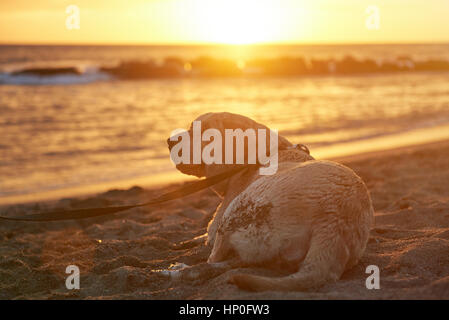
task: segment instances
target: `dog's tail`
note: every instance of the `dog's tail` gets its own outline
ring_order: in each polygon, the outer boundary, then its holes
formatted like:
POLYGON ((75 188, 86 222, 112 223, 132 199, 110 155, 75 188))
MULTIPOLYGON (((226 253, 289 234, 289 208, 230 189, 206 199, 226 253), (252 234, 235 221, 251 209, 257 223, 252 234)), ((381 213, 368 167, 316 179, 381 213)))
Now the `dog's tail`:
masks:
MULTIPOLYGON (((338 280, 350 261, 350 253, 348 248, 340 235, 336 236, 329 230, 317 230, 312 237, 309 250, 298 272, 284 277, 268 277, 245 274, 237 274, 231 277, 230 282, 236 284, 239 288, 250 291, 304 291, 316 288, 328 283, 334 282, 338 280)), ((332 226, 328 226, 325 228, 332 228, 332 226)))
POLYGON ((326 277, 321 279, 312 275, 308 275, 303 272, 297 272, 297 273, 284 277, 278 278, 259 276, 248 274, 236 274, 231 278, 231 282, 238 286, 241 289, 249 291, 305 291, 317 288, 327 283, 335 282, 338 278, 332 278, 326 277))

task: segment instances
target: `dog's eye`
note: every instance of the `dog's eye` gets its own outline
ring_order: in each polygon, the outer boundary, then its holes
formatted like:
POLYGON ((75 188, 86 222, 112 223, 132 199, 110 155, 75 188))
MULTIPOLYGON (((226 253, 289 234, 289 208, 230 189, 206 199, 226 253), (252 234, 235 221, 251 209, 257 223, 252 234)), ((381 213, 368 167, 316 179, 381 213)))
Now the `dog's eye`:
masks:
POLYGON ((298 144, 297 143, 296 148, 301 150, 305 152, 310 155, 310 152, 308 148, 306 148, 308 147, 302 144, 298 144))

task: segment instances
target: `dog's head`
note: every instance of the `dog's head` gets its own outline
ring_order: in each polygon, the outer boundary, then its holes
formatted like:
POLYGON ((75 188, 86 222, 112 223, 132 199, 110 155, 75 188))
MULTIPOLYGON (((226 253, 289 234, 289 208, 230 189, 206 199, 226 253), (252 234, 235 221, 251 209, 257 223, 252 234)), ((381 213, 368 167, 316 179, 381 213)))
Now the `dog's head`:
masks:
MULTIPOLYGON (((222 173, 235 167, 241 165, 236 161, 236 143, 232 143, 233 148, 232 152, 233 158, 232 164, 225 164, 226 150, 225 142, 226 138, 226 129, 236 130, 240 129, 244 132, 248 129, 254 129, 257 135, 258 129, 264 129, 266 133, 265 146, 266 153, 268 154, 270 149, 270 133, 269 128, 247 117, 241 115, 225 112, 218 113, 207 113, 200 116, 192 123, 187 131, 173 135, 167 140, 169 148, 172 155, 172 148, 184 139, 190 139, 189 148, 189 161, 183 161, 176 164, 177 169, 186 174, 201 177, 207 177, 222 173), (194 123, 198 124, 199 121, 201 125, 201 135, 199 138, 201 146, 201 150, 204 150, 206 146, 215 140, 216 136, 208 137, 205 142, 201 138, 206 130, 213 129, 221 134, 222 159, 221 164, 213 163, 205 163, 201 156, 201 163, 194 163, 194 153, 199 151, 194 149, 194 123)), ((285 149, 293 146, 288 140, 278 135, 278 149, 285 149)), ((248 152, 251 148, 248 147, 249 139, 245 139, 244 152, 244 165, 249 162, 248 152)), ((257 153, 260 143, 256 137, 256 145, 254 149, 257 153)))

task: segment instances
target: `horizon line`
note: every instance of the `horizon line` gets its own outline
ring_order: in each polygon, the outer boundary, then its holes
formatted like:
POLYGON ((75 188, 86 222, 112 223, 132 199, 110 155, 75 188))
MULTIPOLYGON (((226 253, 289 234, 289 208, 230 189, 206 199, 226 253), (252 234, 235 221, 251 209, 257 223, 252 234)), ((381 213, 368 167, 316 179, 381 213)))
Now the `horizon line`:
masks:
POLYGON ((110 43, 80 42, 79 43, 71 42, 60 43, 54 42, 41 42, 43 43, 35 42, 0 42, 0 46, 220 46, 235 47, 268 46, 339 46, 370 45, 442 45, 449 44, 449 40, 445 41, 428 41, 406 42, 395 42, 391 41, 381 42, 272 42, 260 43, 238 44, 230 44, 215 42, 175 43, 147 43, 143 42, 139 43, 128 43, 124 42, 110 43))

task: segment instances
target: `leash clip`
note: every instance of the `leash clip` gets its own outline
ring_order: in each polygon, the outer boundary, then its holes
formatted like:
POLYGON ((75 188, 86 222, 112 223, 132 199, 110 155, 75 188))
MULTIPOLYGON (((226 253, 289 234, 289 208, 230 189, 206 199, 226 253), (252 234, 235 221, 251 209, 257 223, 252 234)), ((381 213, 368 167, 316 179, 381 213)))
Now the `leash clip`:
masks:
POLYGON ((294 144, 293 146, 288 149, 297 149, 302 151, 308 154, 309 155, 310 155, 310 151, 306 145, 302 144, 294 144))

